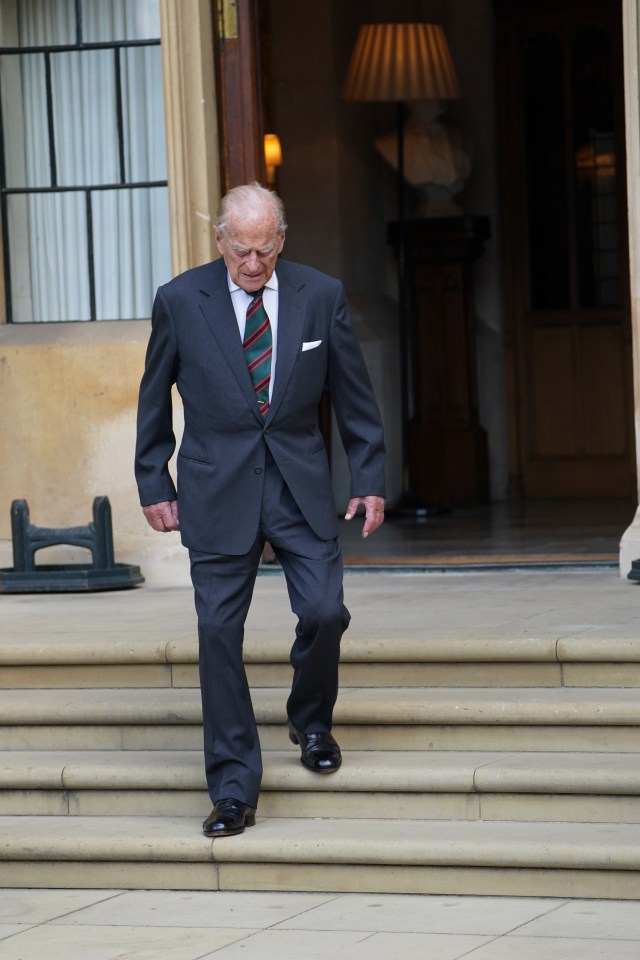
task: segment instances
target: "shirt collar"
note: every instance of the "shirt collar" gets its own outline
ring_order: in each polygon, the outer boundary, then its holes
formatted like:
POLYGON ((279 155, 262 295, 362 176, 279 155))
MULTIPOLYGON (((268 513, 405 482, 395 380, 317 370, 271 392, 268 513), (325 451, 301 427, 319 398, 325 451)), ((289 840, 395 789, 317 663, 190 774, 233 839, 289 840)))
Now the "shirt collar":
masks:
MULTIPOLYGON (((275 269, 269 280, 265 285, 266 288, 274 291, 278 291, 278 280, 276 271, 275 269)), ((227 281, 230 294, 242 289, 232 281, 229 271, 227 269, 227 281)), ((251 293, 246 295, 251 296, 251 293)))

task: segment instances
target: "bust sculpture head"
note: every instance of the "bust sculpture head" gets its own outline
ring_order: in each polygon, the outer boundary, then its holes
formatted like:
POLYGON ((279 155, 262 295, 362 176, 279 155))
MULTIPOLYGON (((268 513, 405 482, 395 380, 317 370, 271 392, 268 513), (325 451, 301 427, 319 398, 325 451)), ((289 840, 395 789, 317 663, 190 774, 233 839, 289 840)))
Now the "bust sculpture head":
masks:
MULTIPOLYGON (((471 146, 458 129, 443 117, 445 104, 439 100, 413 101, 404 126, 404 176, 406 181, 421 192, 422 200, 418 216, 446 216, 459 215, 462 211, 452 198, 462 190, 471 169, 471 146)), ((397 170, 398 164, 398 152, 396 131, 392 131, 375 140, 375 146, 387 162, 397 170)))

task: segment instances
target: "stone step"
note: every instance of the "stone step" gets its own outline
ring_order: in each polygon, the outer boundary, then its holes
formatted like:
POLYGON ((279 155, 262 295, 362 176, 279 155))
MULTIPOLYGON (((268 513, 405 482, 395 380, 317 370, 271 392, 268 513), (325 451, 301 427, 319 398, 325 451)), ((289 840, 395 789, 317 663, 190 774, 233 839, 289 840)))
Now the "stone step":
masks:
POLYGON ((241 836, 210 841, 201 835, 200 819, 164 817, 0 817, 0 887, 105 887, 242 890, 439 893, 614 898, 640 899, 640 825, 552 823, 421 820, 262 818, 241 836))
MULTIPOLYGON (((451 638, 413 630, 399 635, 387 633, 373 637, 368 633, 346 635, 342 643, 341 682, 346 686, 524 686, 528 687, 581 686, 640 686, 640 638, 628 640, 582 637, 555 640, 520 637, 476 638, 471 634, 451 638)), ((115 638, 99 645, 81 637, 69 640, 64 634, 44 640, 40 637, 4 639, 0 653, 0 688, 68 687, 198 687, 197 644, 193 638, 161 642, 147 637, 115 638)), ((268 632, 246 638, 245 655, 249 680, 253 687, 289 686, 291 681, 290 639, 268 632)))
MULTIPOLYGON (((334 714, 336 735, 345 749, 381 749, 596 750, 600 752, 626 752, 640 748, 640 699, 633 689, 584 688, 417 688, 342 689, 334 714)), ((0 707, 0 749, 199 749, 201 744, 201 708, 197 689, 170 689, 155 690, 83 689, 4 690, 0 707)), ((288 744, 283 690, 255 689, 252 694, 264 749, 281 749, 288 744)))
MULTIPOLYGON (((467 724, 586 725, 631 725, 640 723, 640 699, 633 689, 582 688, 568 689, 474 688, 462 690, 455 688, 377 688, 372 690, 342 687, 334 718, 341 724, 379 724, 402 725, 437 723, 467 724)), ((29 724, 141 724, 150 723, 199 724, 201 720, 200 695, 196 689, 144 689, 133 692, 127 689, 91 689, 3 690, 0 706, 0 725, 29 724)), ((282 724, 285 720, 283 695, 280 689, 264 688, 251 692, 257 718, 263 724, 282 724)))
MULTIPOLYGON (((266 751, 262 794, 259 806, 261 814, 270 817, 325 817, 394 819, 571 820, 587 822, 640 822, 640 770, 628 754, 523 753, 511 754, 492 752, 345 751, 343 768, 333 777, 319 778, 302 768, 297 750, 292 747, 287 751, 266 751)), ((120 816, 124 815, 205 816, 209 808, 201 751, 11 751, 0 753, 0 815, 120 816)))
POLYGON ((399 630, 396 610, 428 585, 413 580, 400 600, 397 581, 371 596, 342 642, 341 692, 333 728, 346 756, 342 769, 331 777, 316 777, 303 768, 286 732, 285 704, 291 677, 289 653, 294 624, 285 603, 252 608, 244 650, 266 763, 257 826, 239 837, 208 842, 201 834, 201 821, 211 808, 203 778, 195 621, 190 591, 124 594, 102 607, 96 598, 39 598, 46 609, 33 619, 30 598, 9 599, 0 654, 0 886, 84 886, 207 889, 336 890, 640 898, 640 697, 640 638, 636 640, 632 607, 623 626, 579 608, 580 617, 561 616, 562 594, 547 619, 523 586, 516 634, 503 614, 487 617, 484 585, 477 579, 457 601, 475 612, 452 629, 440 582, 430 580, 429 610, 421 599, 399 630))
MULTIPOLYGON (((569 669, 565 677, 559 664, 479 663, 442 664, 438 663, 352 663, 342 661, 340 669, 341 683, 349 687, 494 686, 602 686, 611 685, 640 686, 640 676, 613 665, 624 675, 625 683, 620 685, 611 664, 591 666, 588 679, 582 671, 578 684, 569 669)), ((146 664, 58 665, 8 666, 0 669, 0 688, 11 689, 55 688, 195 688, 200 685, 197 664, 146 664)), ((251 688, 270 687, 286 688, 291 686, 292 670, 288 663, 246 663, 246 673, 251 688)))
MULTIPOLYGON (((588 726, 548 726, 480 725, 468 726, 444 724, 395 726, 387 725, 351 726, 336 724, 333 730, 342 747, 351 750, 466 750, 527 751, 556 750, 561 751, 640 752, 640 728, 633 726, 592 727, 588 726)), ((133 724, 104 726, 51 724, 0 726, 0 750, 87 750, 199 750, 202 746, 202 730, 196 725, 133 724)), ((290 743, 285 727, 259 725, 260 737, 263 750, 286 749, 290 743)))

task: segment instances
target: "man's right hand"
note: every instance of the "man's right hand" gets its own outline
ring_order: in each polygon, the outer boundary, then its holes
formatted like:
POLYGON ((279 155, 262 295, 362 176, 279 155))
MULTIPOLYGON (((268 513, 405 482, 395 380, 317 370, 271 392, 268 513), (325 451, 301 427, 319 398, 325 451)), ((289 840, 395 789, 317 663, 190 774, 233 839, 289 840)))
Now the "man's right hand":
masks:
POLYGON ((144 516, 151 527, 158 532, 169 532, 179 530, 178 509, 177 501, 166 501, 155 504, 151 504, 143 507, 144 516))

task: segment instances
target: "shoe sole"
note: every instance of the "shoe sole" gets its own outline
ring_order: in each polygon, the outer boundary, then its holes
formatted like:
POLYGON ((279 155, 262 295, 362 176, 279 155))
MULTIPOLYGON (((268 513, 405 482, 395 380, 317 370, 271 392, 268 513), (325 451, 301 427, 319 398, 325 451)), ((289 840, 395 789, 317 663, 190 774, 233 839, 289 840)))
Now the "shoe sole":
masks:
POLYGON ((314 773, 326 775, 334 773, 341 767, 341 763, 334 766, 330 768, 320 768, 307 764, 301 757, 301 764, 307 769, 314 773))

